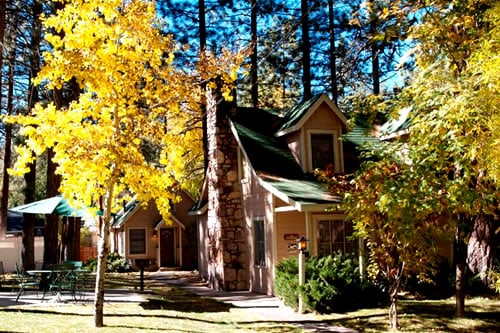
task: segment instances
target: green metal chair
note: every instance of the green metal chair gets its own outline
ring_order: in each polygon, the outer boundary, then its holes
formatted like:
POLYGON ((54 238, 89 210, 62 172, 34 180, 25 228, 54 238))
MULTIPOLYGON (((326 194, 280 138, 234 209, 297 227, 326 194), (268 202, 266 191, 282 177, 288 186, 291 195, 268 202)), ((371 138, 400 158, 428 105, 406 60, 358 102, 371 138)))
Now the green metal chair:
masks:
POLYGON ((73 298, 75 298, 75 293, 76 275, 74 271, 75 268, 73 264, 57 264, 51 266, 51 272, 49 276, 49 291, 54 294, 60 292, 66 291, 70 291, 73 298))
POLYGON ((17 261, 15 264, 15 271, 18 288, 18 294, 17 292, 16 302, 18 302, 18 300, 21 294, 25 292, 27 288, 32 288, 36 291, 37 297, 38 299, 38 291, 40 287, 40 281, 39 281, 35 278, 28 275, 23 274, 20 270, 17 261))
POLYGON ((68 260, 63 262, 64 265, 73 265, 74 269, 76 269, 77 270, 82 268, 83 266, 83 262, 81 261, 68 260))

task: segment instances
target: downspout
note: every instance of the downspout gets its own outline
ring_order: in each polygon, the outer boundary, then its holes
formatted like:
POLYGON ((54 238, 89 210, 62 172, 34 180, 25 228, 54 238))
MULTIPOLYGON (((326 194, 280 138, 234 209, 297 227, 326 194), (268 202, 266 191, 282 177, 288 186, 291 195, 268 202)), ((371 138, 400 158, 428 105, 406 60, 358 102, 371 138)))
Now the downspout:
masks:
POLYGON ((309 241, 308 245, 308 249, 307 249, 310 255, 314 254, 312 250, 316 248, 315 245, 315 240, 313 236, 312 223, 312 213, 310 212, 305 212, 306 221, 306 237, 309 241))
MULTIPOLYGON (((275 196, 271 194, 272 208, 272 220, 273 218, 272 225, 272 233, 273 237, 272 242, 272 275, 273 281, 275 280, 276 266, 277 262, 277 228, 276 224, 277 224, 276 220, 277 216, 276 211, 276 201, 275 196)), ((273 296, 274 294, 274 285, 273 287, 273 296)))
POLYGON ((183 267, 183 258, 182 251, 183 247, 182 240, 182 235, 183 229, 179 226, 178 225, 179 234, 178 232, 179 244, 179 261, 180 267, 183 267))

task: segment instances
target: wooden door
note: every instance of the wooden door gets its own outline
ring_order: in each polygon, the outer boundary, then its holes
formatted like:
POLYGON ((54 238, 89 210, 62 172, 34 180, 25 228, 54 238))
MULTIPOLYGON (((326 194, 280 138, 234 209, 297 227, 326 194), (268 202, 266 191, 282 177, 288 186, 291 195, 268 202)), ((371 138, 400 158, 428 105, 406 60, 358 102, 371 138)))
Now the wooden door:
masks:
POLYGON ((175 266, 175 235, 174 228, 160 228, 160 267, 171 267, 175 266))

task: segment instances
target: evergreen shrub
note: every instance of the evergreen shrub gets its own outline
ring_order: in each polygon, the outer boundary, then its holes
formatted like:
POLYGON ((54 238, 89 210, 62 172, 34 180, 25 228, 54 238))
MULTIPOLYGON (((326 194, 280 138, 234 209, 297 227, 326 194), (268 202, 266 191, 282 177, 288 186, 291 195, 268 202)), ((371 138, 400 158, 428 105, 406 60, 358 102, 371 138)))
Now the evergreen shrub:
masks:
MULTIPOLYGON (((117 253, 112 252, 108 254, 107 261, 107 265, 106 272, 118 272, 120 273, 133 271, 132 267, 128 261, 123 257, 117 253)), ((85 268, 91 270, 95 272, 97 269, 97 258, 93 258, 86 262, 85 268)))
POLYGON ((276 272, 274 284, 275 284, 275 294, 283 300, 284 304, 290 307, 295 310, 299 309, 298 308, 299 289, 298 278, 298 260, 296 256, 291 256, 286 258, 279 263, 276 268, 276 272))
POLYGON ((380 289, 366 280, 362 281, 359 271, 359 264, 354 255, 338 253, 332 256, 320 257, 312 257, 306 260, 306 280, 304 286, 298 287, 298 260, 295 256, 287 258, 276 267, 275 292, 278 297, 282 298, 285 304, 297 310, 299 293, 303 295, 304 306, 307 311, 323 313, 339 312, 376 305, 385 302, 386 296, 380 289))

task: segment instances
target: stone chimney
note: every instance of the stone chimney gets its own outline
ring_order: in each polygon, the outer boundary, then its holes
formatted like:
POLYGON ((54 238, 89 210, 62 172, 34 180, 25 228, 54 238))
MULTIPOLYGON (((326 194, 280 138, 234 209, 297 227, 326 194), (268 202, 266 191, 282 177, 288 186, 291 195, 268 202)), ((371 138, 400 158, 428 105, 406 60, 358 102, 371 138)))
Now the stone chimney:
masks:
POLYGON ((247 271, 245 253, 244 224, 241 191, 238 176, 238 166, 237 143, 231 131, 229 121, 229 113, 236 111, 235 103, 226 102, 218 91, 207 91, 207 126, 208 148, 208 215, 207 219, 209 242, 209 266, 208 271, 210 288, 229 291, 247 290, 247 271))

